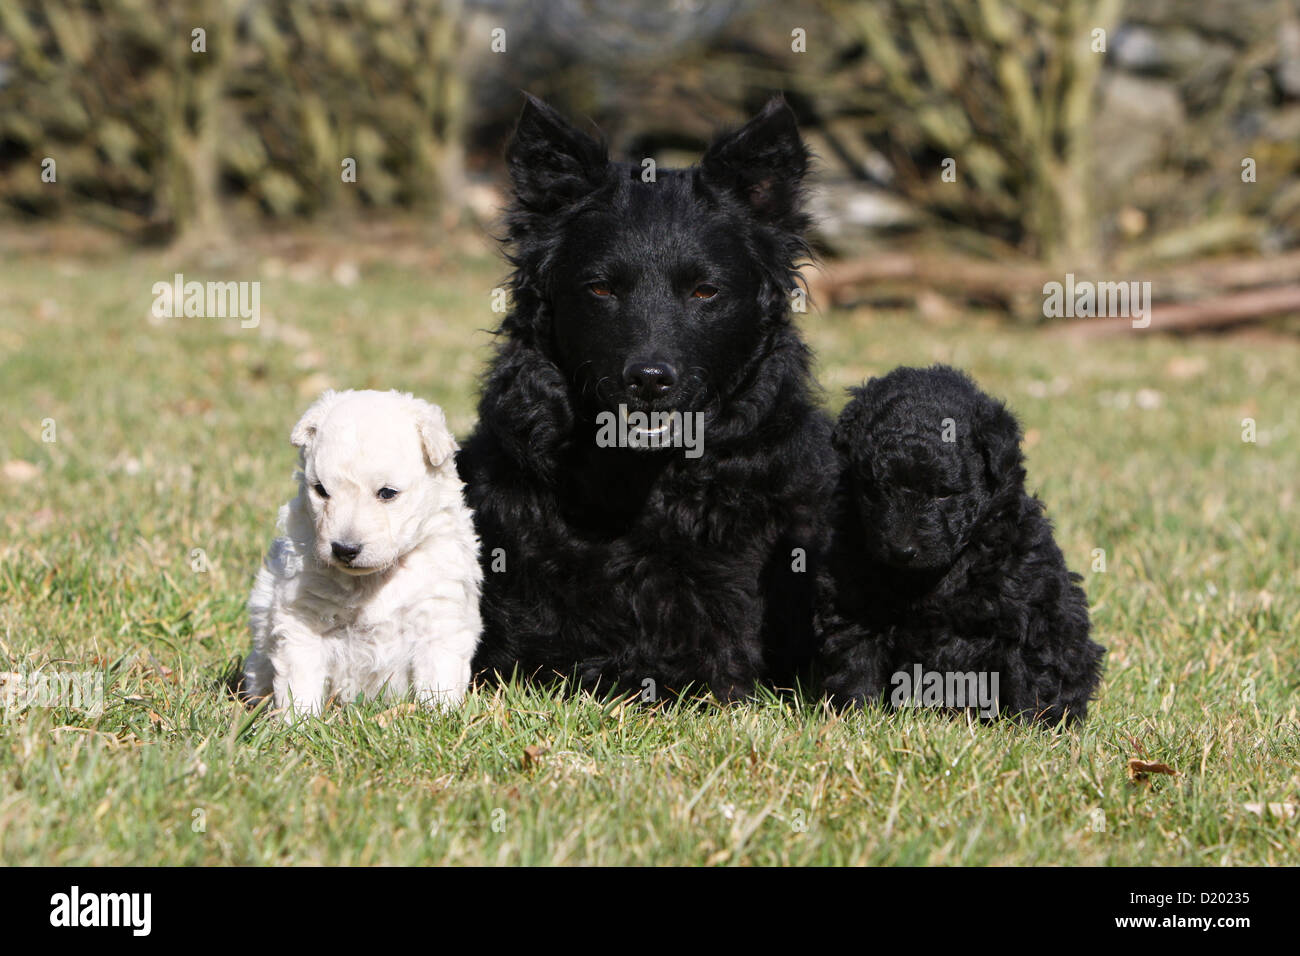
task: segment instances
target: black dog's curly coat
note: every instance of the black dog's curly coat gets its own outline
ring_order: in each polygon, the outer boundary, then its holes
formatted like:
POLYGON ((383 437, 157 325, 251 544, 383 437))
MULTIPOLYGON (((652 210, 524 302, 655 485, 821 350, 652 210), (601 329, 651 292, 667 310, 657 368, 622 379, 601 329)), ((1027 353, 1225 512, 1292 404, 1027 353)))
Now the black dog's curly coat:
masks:
POLYGON ((1051 721, 1083 719, 1099 681, 1104 648, 1091 641, 1086 596, 1067 567, 1038 500, 1025 492, 1020 426, 1004 405, 981 392, 967 376, 950 367, 900 368, 857 389, 836 425, 833 441, 843 467, 836 495, 833 541, 820 580, 819 620, 828 695, 841 704, 880 698, 918 664, 929 672, 998 674, 1001 711, 1051 721))
POLYGON ((479 424, 457 459, 482 540, 484 632, 474 666, 479 677, 574 675, 584 685, 677 692, 689 684, 727 699, 745 695, 761 682, 786 683, 816 650, 812 627, 816 566, 835 469, 828 418, 816 406, 807 350, 791 320, 790 299, 804 247, 800 188, 809 160, 788 106, 775 100, 744 127, 713 142, 698 167, 645 174, 643 165, 609 162, 603 145, 569 125, 546 105, 529 97, 507 154, 515 195, 507 216, 513 311, 504 319, 479 402, 479 424), (672 412, 702 416, 703 454, 689 458, 681 448, 600 447, 598 417, 622 412, 672 412))

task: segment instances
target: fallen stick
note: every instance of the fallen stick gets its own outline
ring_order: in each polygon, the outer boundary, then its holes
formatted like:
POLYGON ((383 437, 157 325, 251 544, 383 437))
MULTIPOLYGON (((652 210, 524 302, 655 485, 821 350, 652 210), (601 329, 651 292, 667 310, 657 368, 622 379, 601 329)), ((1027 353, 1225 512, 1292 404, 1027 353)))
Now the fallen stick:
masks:
POLYGON ((1037 264, 1006 264, 970 258, 926 258, 904 253, 888 253, 877 256, 830 264, 819 271, 809 270, 808 282, 812 299, 824 305, 833 305, 842 300, 844 292, 858 286, 905 281, 920 285, 946 289, 957 288, 968 293, 999 296, 1041 290, 1043 284, 1053 278, 1053 274, 1037 264))
POLYGON ((1134 328, 1130 318, 1089 318, 1073 320, 1054 330, 1055 334, 1082 338, 1153 331, 1170 332, 1184 332, 1223 328, 1272 316, 1300 312, 1300 285, 1291 285, 1242 292, 1186 302, 1155 303, 1151 308, 1150 325, 1145 328, 1134 328))

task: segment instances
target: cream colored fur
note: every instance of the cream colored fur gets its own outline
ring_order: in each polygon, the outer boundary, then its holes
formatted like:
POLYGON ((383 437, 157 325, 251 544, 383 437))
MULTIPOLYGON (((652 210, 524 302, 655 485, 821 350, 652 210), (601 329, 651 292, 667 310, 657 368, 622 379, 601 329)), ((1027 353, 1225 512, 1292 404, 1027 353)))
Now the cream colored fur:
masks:
POLYGON ((273 705, 291 719, 320 712, 326 701, 411 694, 428 705, 450 706, 460 702, 470 678, 470 663, 480 634, 478 543, 453 460, 456 445, 439 407, 396 391, 329 391, 310 407, 293 430, 290 441, 300 449, 299 495, 279 510, 279 532, 256 578, 249 603, 253 648, 245 666, 245 692, 255 698, 273 696, 273 705), (348 560, 349 548, 360 549, 348 560))

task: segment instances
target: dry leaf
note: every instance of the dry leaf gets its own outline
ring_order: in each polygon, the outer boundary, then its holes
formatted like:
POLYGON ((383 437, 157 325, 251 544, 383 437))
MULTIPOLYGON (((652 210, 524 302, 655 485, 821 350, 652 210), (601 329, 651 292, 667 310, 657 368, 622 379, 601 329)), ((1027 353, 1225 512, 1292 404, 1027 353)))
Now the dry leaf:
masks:
POLYGON ((1209 360, 1203 356, 1175 356, 1168 361, 1165 368, 1165 372, 1169 377, 1180 380, 1185 380, 1199 377, 1209 369, 1209 360))
POLYGON ((1292 803, 1285 803, 1271 802, 1266 804, 1262 803, 1244 803, 1244 809, 1249 812, 1261 816, 1272 816, 1281 819, 1289 819, 1296 816, 1298 809, 1297 805, 1292 803))
POLYGON ((19 459, 15 459, 4 462, 0 469, 5 479, 17 484, 28 482, 40 476, 40 468, 35 464, 19 459))
POLYGON ((540 765, 541 759, 547 752, 549 748, 544 745, 529 745, 524 748, 523 761, 523 765, 525 769, 531 768, 540 765))
POLYGON ((377 715, 375 719, 379 727, 385 728, 399 716, 404 714, 415 713, 418 709, 418 705, 413 702, 409 702, 392 707, 377 715))
POLYGON ((1160 774, 1178 776, 1178 771, 1164 763, 1146 761, 1134 758, 1128 761, 1127 767, 1130 780, 1136 783, 1146 782, 1149 774, 1160 774))
POLYGON ((178 681, 172 668, 162 664, 157 664, 153 675, 162 680, 174 683, 178 681))

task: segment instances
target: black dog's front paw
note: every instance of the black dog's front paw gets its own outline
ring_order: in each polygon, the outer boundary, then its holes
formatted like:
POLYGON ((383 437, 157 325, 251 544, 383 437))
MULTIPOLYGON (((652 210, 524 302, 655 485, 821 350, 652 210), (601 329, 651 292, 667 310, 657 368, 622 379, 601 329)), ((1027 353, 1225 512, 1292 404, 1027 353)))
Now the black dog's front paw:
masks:
POLYGON ((828 638, 821 664, 823 676, 822 684, 824 695, 836 707, 842 709, 881 700, 885 693, 889 676, 878 643, 857 628, 851 628, 842 633, 828 638))

